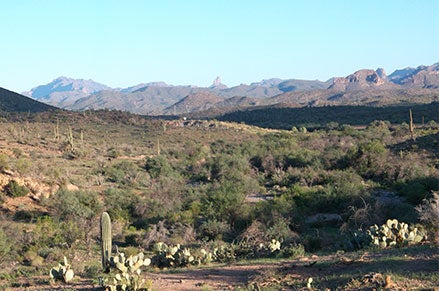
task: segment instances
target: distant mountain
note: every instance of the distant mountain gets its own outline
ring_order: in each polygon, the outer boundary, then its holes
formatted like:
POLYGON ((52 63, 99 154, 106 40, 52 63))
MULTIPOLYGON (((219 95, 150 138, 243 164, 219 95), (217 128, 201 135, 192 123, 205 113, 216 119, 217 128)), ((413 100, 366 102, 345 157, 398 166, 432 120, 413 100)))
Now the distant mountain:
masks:
POLYGON ((221 108, 246 107, 257 106, 263 104, 265 104, 264 100, 257 98, 246 97, 236 96, 237 97, 233 97, 223 100, 216 104, 216 107, 221 108))
POLYGON ((142 83, 137 85, 122 89, 120 89, 121 92, 126 93, 131 93, 144 88, 149 87, 168 87, 169 85, 164 82, 151 82, 149 83, 142 83))
POLYGON ((285 80, 273 78, 273 79, 262 80, 261 82, 256 82, 249 84, 251 85, 242 84, 234 87, 221 89, 222 90, 214 90, 214 93, 220 96, 226 97, 247 96, 245 97, 259 98, 263 99, 272 97, 279 94, 286 92, 295 91, 303 91, 319 89, 324 89, 328 87, 329 83, 316 80, 314 81, 293 79, 285 80))
POLYGON ((29 112, 33 113, 38 112, 42 112, 56 109, 55 107, 36 101, 30 98, 8 90, 0 87, 0 112, 29 112))
POLYGON ((196 111, 204 111, 217 106, 215 105, 224 100, 224 98, 219 97, 207 91, 199 92, 198 93, 190 94, 179 101, 173 105, 167 108, 163 112, 163 114, 170 115, 182 114, 191 112, 196 111))
POLYGON ((278 84, 277 86, 282 92, 303 91, 317 90, 322 89, 326 89, 330 85, 330 81, 323 82, 316 80, 311 81, 307 80, 302 80, 293 79, 289 80, 286 80, 278 84))
POLYGON ((394 87, 393 84, 388 82, 386 78, 382 78, 380 75, 384 73, 380 70, 379 72, 372 70, 363 69, 356 72, 344 78, 333 78, 332 83, 328 88, 329 89, 344 91, 350 91, 366 89, 370 88, 373 89, 380 87, 383 88, 389 88, 394 87))
POLYGON ((400 102, 409 102, 412 97, 421 102, 436 98, 438 93, 439 85, 439 63, 429 66, 422 66, 397 70, 388 76, 382 67, 375 70, 365 69, 359 70, 345 77, 334 77, 325 82, 315 80, 281 79, 277 78, 267 79, 257 82, 230 87, 223 84, 218 76, 209 87, 185 86, 175 86, 160 82, 144 83, 121 89, 114 89, 90 80, 73 79, 61 77, 46 85, 36 87, 27 93, 35 99, 64 108, 75 110, 96 109, 116 109, 141 114, 157 115, 166 114, 183 114, 213 110, 218 112, 231 111, 234 107, 243 108, 255 106, 315 106, 353 104, 367 104, 371 105, 396 104, 400 102))
POLYGON ((428 88, 439 88, 439 63, 436 63, 430 66, 419 66, 416 68, 406 68, 401 70, 397 70, 389 76, 389 80, 396 84, 399 84, 404 86, 428 88))
POLYGON ((288 104, 299 105, 303 107, 333 106, 344 105, 357 105, 380 106, 403 104, 428 103, 435 101, 439 101, 439 90, 427 88, 381 88, 367 88, 356 90, 343 91, 334 89, 293 92, 289 92, 267 99, 265 103, 272 104, 288 104))
POLYGON ((220 90, 229 88, 227 86, 221 83, 221 80, 219 76, 213 81, 213 82, 211 86, 210 85, 209 89, 215 89, 220 90))
POLYGON ((102 90, 110 90, 111 88, 105 85, 95 82, 92 80, 75 79, 64 77, 60 77, 45 85, 41 85, 31 89, 32 90, 22 93, 25 95, 54 106, 61 107, 65 107, 73 104, 76 100, 102 90))
POLYGON ((421 71, 417 68, 423 67, 426 67, 424 66, 419 66, 421 67, 415 68, 407 67, 407 68, 396 70, 391 74, 388 77, 389 81, 390 81, 397 84, 402 84, 402 80, 409 78, 415 74, 415 73, 421 71))
MULTIPOLYGON (((138 114, 155 114, 164 108, 180 100, 183 97, 179 95, 175 99, 171 96, 167 96, 160 94, 148 94, 150 91, 137 91, 130 93, 125 93, 113 90, 111 91, 101 91, 77 100, 75 103, 66 107, 68 109, 74 110, 103 109, 103 108, 127 111, 138 114)), ((156 91, 159 93, 162 91, 158 90, 156 91)))
MULTIPOLYGON (((105 85, 100 84, 90 80, 74 79, 61 77, 56 79, 48 84, 39 86, 26 93, 29 96, 37 100, 71 110, 102 109, 102 108, 124 110, 139 114, 163 114, 165 109, 166 112, 173 112, 173 109, 168 108, 188 96, 202 92, 208 92, 224 99, 235 97, 244 97, 265 99, 285 92, 307 90, 319 89, 327 87, 328 83, 318 81, 270 79, 259 82, 252 83, 248 85, 243 84, 229 88, 221 82, 220 76, 216 78, 210 87, 184 86, 177 86, 169 85, 163 82, 157 82, 145 83, 121 89, 113 89, 105 85)), ((195 109, 189 107, 187 111, 192 113, 195 109)), ((196 107, 203 108, 203 106, 197 106, 196 107)))

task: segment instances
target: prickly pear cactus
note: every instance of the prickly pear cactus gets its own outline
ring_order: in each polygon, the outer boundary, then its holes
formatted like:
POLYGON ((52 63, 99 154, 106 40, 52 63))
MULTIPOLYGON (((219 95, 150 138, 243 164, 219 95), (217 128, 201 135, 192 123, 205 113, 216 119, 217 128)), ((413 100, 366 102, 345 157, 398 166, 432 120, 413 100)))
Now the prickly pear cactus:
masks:
POLYGON ((277 251, 280 251, 281 247, 281 243, 277 240, 276 239, 272 239, 269 244, 268 247, 271 253, 273 253, 277 251))
POLYGON ((141 272, 143 267, 149 266, 151 262, 150 259, 145 257, 143 253, 140 253, 134 256, 126 257, 124 253, 118 253, 109 259, 109 265, 113 270, 109 277, 101 281, 101 286, 109 290, 126 290, 130 291, 139 290, 145 284, 145 280, 140 277, 141 272))
POLYGON ((50 275, 51 279, 57 280, 61 280, 65 283, 69 283, 73 279, 74 275, 74 273, 72 269, 71 268, 70 263, 69 265, 67 259, 64 255, 64 258, 63 263, 59 263, 57 267, 53 267, 50 271, 50 275))
POLYGON ((111 256, 112 246, 111 222, 111 221, 110 217, 107 212, 103 212, 101 216, 100 223, 101 246, 102 262, 103 269, 107 272, 109 271, 109 260, 111 256))
POLYGON ((372 244, 380 247, 381 248, 406 245, 409 244, 415 244, 420 242, 425 239, 425 235, 415 227, 409 225, 403 222, 399 222, 398 220, 394 219, 388 219, 386 223, 380 226, 380 227, 376 225, 372 226, 367 230, 367 234, 370 238, 372 244))

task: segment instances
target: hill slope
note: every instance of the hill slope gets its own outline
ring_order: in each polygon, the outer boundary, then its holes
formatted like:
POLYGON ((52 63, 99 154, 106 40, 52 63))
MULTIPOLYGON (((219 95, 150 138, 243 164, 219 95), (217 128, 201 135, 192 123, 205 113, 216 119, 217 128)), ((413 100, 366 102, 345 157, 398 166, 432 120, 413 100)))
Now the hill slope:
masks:
POLYGON ((0 111, 9 112, 32 112, 30 113, 38 112, 42 112, 56 109, 55 107, 33 100, 34 99, 19 94, 0 87, 0 111))

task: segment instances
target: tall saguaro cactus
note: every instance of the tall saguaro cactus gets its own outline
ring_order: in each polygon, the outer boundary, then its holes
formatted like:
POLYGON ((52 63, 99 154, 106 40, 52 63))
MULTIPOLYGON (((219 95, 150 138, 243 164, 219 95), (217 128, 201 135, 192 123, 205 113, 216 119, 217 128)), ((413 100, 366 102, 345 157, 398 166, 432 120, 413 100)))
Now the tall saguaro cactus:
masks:
POLYGON ((415 140, 414 133, 414 125, 412 111, 413 110, 409 109, 409 119, 410 117, 409 129, 411 136, 412 140, 415 140))
POLYGON ((101 242, 102 264, 103 268, 105 271, 109 271, 109 260, 111 256, 112 244, 111 224, 111 220, 110 217, 107 212, 103 212, 101 216, 100 225, 101 242))

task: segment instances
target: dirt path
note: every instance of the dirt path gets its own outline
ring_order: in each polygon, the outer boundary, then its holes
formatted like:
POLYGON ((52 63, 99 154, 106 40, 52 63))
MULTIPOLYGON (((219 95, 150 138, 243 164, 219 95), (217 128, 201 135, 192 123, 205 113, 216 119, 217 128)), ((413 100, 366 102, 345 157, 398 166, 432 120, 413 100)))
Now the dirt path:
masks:
POLYGON ((236 265, 223 267, 196 269, 188 269, 172 273, 148 274, 148 277, 153 280, 153 290, 198 290, 202 289, 215 290, 234 290, 240 287, 244 288, 249 281, 256 275, 271 269, 277 268, 280 264, 266 264, 248 265, 242 266, 236 265))

